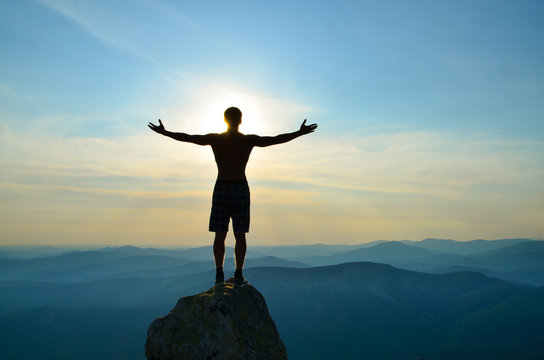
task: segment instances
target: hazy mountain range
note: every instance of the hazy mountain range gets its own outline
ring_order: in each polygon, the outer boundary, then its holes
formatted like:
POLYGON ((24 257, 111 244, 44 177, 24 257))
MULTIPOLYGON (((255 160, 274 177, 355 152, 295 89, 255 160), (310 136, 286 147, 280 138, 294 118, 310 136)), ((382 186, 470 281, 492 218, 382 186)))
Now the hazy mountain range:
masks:
MULTIPOLYGON (((544 242, 525 239, 460 242, 449 240, 428 239, 421 241, 381 241, 359 245, 254 246, 248 252, 245 274, 253 285, 263 294, 288 350, 290 359, 418 359, 422 358, 453 359, 507 359, 516 358, 539 359, 544 357, 544 268, 544 242)), ((144 359, 143 349, 147 327, 153 318, 167 313, 179 297, 200 292, 211 286, 214 274, 211 247, 183 249, 148 249, 127 247, 82 250, 0 247, 0 345, 8 359, 144 359)), ((232 248, 228 248, 225 268, 227 273, 233 269, 232 248)))
MULTIPOLYGON (((350 245, 256 246, 248 250, 246 267, 272 266, 285 267, 310 267, 339 264, 349 262, 369 261, 387 264, 406 269, 437 273, 456 271, 476 271, 498 278, 533 285, 544 285, 544 241, 536 241, 527 239, 479 240, 464 242, 450 240, 426 239, 420 242, 410 241, 378 241, 370 244, 350 245)), ((65 251, 61 254, 31 258, 16 258, 22 254, 29 255, 31 248, 25 252, 18 248, 0 247, 0 281, 20 281, 75 282, 125 278, 149 278, 169 276, 183 276, 213 269, 212 246, 183 249, 160 249, 125 246, 123 247, 81 251, 65 251)), ((227 259, 226 268, 231 267, 233 248, 227 248, 227 259)))

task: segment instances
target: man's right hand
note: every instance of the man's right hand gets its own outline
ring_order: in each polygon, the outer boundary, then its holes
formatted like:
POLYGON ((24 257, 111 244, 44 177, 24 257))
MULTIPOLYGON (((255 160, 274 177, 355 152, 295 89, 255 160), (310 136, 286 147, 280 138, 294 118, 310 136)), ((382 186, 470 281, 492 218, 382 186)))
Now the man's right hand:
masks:
POLYGON ((160 134, 164 134, 166 131, 163 124, 162 123, 160 119, 158 120, 160 125, 156 125, 150 122, 148 125, 149 128, 154 131, 160 134))
POLYGON ((318 125, 317 124, 305 125, 306 123, 306 118, 301 125, 299 130, 303 135, 308 134, 312 132, 314 132, 318 125))

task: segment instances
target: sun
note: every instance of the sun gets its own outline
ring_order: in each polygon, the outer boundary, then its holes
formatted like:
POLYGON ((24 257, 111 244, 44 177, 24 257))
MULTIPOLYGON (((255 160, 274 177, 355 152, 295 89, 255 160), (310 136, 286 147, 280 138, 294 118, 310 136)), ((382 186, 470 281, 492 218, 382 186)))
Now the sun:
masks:
POLYGON ((242 112, 242 123, 239 130, 244 133, 249 134, 260 134, 264 131, 261 111, 262 105, 257 96, 230 89, 218 89, 206 95, 205 99, 201 101, 202 111, 199 111, 200 115, 198 118, 198 131, 202 133, 222 132, 226 130, 226 125, 224 122, 223 114, 226 109, 233 106, 239 108, 242 112))

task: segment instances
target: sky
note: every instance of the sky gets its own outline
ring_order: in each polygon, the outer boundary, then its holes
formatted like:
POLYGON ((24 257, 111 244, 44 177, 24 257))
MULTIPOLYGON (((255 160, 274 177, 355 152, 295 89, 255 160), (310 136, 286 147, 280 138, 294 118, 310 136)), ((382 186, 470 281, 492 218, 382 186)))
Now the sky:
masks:
POLYGON ((128 245, 164 247, 210 245, 213 235, 207 230, 216 170, 211 149, 166 138, 148 130, 147 124, 161 119, 168 130, 195 134, 224 131, 223 110, 234 105, 243 111, 242 132, 269 135, 296 131, 304 119, 319 125, 316 132, 278 146, 254 149, 247 170, 252 199, 249 245, 326 244, 353 244, 379 240, 418 240, 430 237, 461 240, 521 237, 544 239, 544 3, 538 0, 288 1, 50 0, 5 0, 0 3, 0 245, 128 245))

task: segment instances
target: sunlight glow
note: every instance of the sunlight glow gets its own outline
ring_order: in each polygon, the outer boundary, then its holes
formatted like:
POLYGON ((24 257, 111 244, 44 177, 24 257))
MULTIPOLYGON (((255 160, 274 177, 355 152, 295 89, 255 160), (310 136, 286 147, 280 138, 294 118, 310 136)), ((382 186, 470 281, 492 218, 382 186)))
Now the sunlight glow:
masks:
POLYGON ((195 110, 195 115, 198 120, 197 131, 202 134, 207 133, 222 132, 227 129, 223 121, 223 113, 229 107, 234 106, 239 108, 242 112, 242 123, 240 127, 240 131, 247 134, 258 134, 264 132, 261 110, 265 104, 261 104, 257 96, 252 95, 236 90, 235 89, 216 89, 206 92, 205 100, 200 101, 195 105, 201 108, 195 110))

